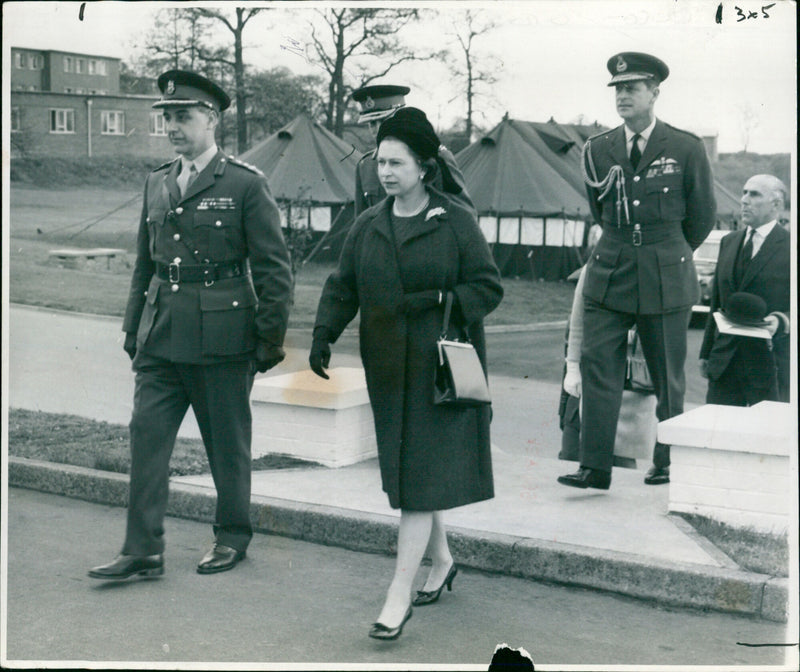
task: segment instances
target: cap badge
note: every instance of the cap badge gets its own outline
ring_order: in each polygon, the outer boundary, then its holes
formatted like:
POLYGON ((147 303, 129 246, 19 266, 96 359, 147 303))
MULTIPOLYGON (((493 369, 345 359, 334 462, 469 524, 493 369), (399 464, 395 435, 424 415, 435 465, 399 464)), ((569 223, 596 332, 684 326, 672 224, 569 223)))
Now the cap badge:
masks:
POLYGON ((365 109, 369 110, 374 108, 375 107, 375 103, 374 99, 368 96, 365 100, 364 103, 364 109, 365 109))
POLYGON ((616 67, 617 72, 623 72, 627 70, 628 66, 628 65, 621 56, 617 58, 616 67))
POLYGON ((175 82, 172 80, 168 80, 166 88, 166 93, 170 95, 174 94, 175 92, 175 82))

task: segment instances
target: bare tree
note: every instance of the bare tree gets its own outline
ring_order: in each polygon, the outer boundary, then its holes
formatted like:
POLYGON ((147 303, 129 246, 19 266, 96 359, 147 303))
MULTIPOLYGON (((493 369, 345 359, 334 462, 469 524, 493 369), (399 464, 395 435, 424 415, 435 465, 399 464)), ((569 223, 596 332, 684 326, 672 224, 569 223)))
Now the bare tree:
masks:
POLYGON ((759 125, 760 121, 758 109, 749 101, 738 106, 741 115, 740 122, 743 144, 743 151, 746 152, 753 132, 759 125))
POLYGON ((201 70, 200 53, 208 38, 207 29, 200 14, 195 9, 164 9, 157 12, 152 30, 148 32, 143 45, 146 54, 141 65, 150 73, 158 73, 168 69, 201 70))
POLYGON ((348 96, 352 90, 384 76, 400 63, 415 60, 427 60, 441 56, 441 52, 420 52, 401 45, 398 36, 399 31, 419 19, 420 9, 357 9, 342 7, 315 10, 325 27, 321 30, 311 21, 311 45, 313 53, 312 60, 317 61, 328 74, 328 99, 326 105, 326 127, 338 136, 342 136, 348 96))
POLYGON ((201 8, 193 10, 201 16, 221 22, 233 35, 234 39, 233 57, 232 61, 221 53, 214 54, 207 52, 201 52, 203 60, 223 63, 233 68, 234 79, 237 127, 237 153, 241 153, 248 148, 248 139, 246 113, 246 101, 245 68, 243 58, 243 35, 244 29, 249 20, 264 9, 262 8, 251 8, 235 7, 235 17, 228 17, 222 9, 201 8))
POLYGON ((451 101, 465 94, 467 107, 465 119, 465 136, 471 142, 474 126, 475 99, 482 96, 486 87, 498 81, 493 73, 499 69, 498 60, 492 56, 481 56, 476 52, 475 41, 481 36, 486 34, 497 26, 493 21, 485 19, 480 11, 465 10, 460 20, 454 21, 452 35, 460 48, 463 58, 462 65, 450 64, 450 71, 462 84, 458 93, 451 101))

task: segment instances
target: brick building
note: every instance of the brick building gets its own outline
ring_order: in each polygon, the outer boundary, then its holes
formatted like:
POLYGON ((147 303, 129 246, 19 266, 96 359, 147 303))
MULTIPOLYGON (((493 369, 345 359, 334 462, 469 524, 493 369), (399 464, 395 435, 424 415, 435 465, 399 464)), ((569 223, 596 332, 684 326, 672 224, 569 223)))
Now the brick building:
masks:
POLYGON ((175 154, 167 139, 162 112, 151 108, 157 95, 128 95, 120 92, 120 59, 109 57, 51 50, 40 50, 12 47, 10 68, 11 146, 12 155, 84 156, 133 155, 168 159, 175 154))

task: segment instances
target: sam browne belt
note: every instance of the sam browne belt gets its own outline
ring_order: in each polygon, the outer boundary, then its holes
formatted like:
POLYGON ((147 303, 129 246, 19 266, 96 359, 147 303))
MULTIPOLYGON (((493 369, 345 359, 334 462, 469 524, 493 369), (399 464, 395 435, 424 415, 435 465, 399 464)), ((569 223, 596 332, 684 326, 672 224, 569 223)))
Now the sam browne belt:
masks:
POLYGON ((203 282, 209 285, 216 281, 238 277, 246 274, 246 263, 242 261, 227 262, 192 265, 177 263, 168 264, 156 263, 156 276, 173 283, 180 283, 203 282))

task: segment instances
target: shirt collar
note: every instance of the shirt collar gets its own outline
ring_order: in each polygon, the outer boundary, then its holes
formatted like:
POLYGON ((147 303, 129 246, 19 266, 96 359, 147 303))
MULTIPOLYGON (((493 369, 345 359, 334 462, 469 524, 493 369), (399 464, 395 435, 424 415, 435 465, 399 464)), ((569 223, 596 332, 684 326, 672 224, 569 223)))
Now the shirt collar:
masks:
MULTIPOLYGON (((650 135, 652 132, 656 123, 656 119, 654 116, 653 119, 649 126, 639 133, 640 138, 644 141, 645 145, 646 145, 650 135)), ((626 139, 627 144, 631 144, 633 136, 636 134, 635 131, 631 130, 626 124, 624 127, 625 131, 626 139)))
POLYGON ((746 236, 748 235, 750 230, 754 230, 756 234, 762 238, 766 238, 772 230, 777 223, 776 218, 756 228, 748 226, 746 236))
POLYGON ((192 161, 188 161, 184 158, 182 158, 182 168, 186 168, 188 164, 193 163, 198 173, 202 172, 215 156, 218 150, 216 145, 212 144, 209 148, 199 155, 192 161))

